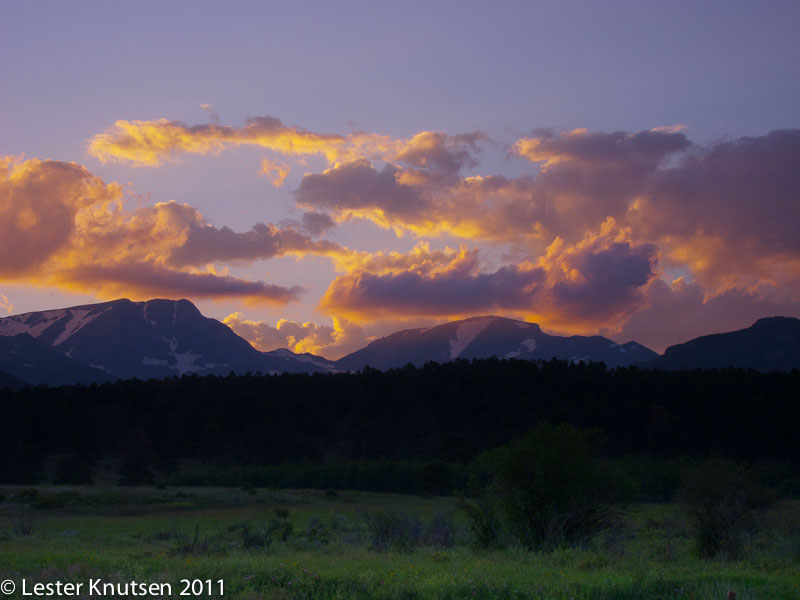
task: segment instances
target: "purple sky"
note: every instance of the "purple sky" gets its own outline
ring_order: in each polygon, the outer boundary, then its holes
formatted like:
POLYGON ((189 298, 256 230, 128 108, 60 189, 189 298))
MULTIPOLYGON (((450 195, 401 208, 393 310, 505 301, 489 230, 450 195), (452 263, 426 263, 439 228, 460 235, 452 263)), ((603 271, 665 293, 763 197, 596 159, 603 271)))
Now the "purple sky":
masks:
POLYGON ((738 328, 769 314, 800 316, 800 250, 797 243, 800 185, 791 170, 800 157, 800 43, 798 2, 404 2, 232 3, 140 2, 3 2, 0 17, 0 156, 10 157, 0 175, 0 241, 0 316, 117 297, 187 297, 264 349, 280 346, 338 356, 389 330, 489 312, 537 321, 552 332, 603 333, 621 342, 633 338, 655 349, 714 330, 738 328), (290 171, 279 188, 262 172, 265 161, 290 171), (313 232, 304 216, 338 221, 335 226, 313 232), (178 214, 165 203, 173 200, 192 209, 178 214), (113 124, 139 122, 134 134, 113 124), (88 145, 106 133, 101 151, 88 145), (76 163, 86 170, 63 170, 63 163, 76 163))

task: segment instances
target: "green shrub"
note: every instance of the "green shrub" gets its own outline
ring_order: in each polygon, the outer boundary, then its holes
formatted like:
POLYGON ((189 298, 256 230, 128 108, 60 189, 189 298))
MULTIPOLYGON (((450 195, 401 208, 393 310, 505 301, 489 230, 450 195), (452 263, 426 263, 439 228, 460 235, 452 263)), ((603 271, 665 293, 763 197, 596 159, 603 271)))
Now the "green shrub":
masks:
POLYGON ((419 518, 412 516, 400 511, 391 510, 387 511, 376 511, 364 515, 371 542, 371 548, 379 552, 386 551, 390 549, 402 552, 410 552, 421 544, 423 540, 423 525, 419 518))
POLYGON ((285 508, 279 507, 274 509, 277 519, 272 519, 269 524, 270 535, 276 536, 279 540, 284 542, 289 540, 293 534, 293 524, 288 520, 289 510, 285 508))
POLYGON ((734 559, 742 556, 746 542, 756 530, 760 511, 774 502, 774 495, 758 485, 749 470, 730 461, 719 459, 708 459, 689 473, 684 482, 682 494, 689 522, 693 525, 695 550, 702 557, 711 557, 719 555, 734 559))
POLYGON ((591 457, 591 443, 588 433, 563 424, 555 427, 548 424, 542 424, 522 438, 483 454, 477 460, 479 476, 473 479, 470 491, 472 499, 462 501, 477 542, 485 546, 512 541, 531 549, 549 549, 583 544, 618 521, 620 492, 619 482, 609 470, 591 457))

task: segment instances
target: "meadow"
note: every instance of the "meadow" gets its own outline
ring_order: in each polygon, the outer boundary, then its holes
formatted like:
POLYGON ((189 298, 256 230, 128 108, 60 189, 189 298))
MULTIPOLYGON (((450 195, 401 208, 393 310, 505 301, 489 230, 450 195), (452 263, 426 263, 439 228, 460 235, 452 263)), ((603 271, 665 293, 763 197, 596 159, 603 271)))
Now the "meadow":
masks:
POLYGON ((738 599, 800 599, 800 502, 782 500, 761 517, 758 533, 748 539, 742 559, 699 559, 692 551, 691 529, 679 504, 637 504, 629 506, 620 525, 580 547, 538 552, 512 546, 490 550, 474 547, 466 520, 455 498, 340 491, 210 488, 82 486, 3 486, 0 490, 0 580, 14 580, 17 590, 7 598, 22 598, 20 583, 85 582, 97 577, 109 582, 171 583, 173 597, 181 595, 183 579, 209 581, 212 589, 203 588, 198 596, 217 597, 222 579, 224 597, 292 599, 419 599, 460 598, 657 599, 662 598, 725 599, 729 590, 736 590, 738 599))

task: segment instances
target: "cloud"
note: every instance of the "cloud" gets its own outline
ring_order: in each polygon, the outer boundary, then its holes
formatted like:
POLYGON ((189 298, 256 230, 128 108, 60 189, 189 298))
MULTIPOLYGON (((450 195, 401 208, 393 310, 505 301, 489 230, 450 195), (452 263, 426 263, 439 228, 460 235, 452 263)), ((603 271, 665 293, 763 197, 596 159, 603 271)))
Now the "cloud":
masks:
POLYGON ((488 136, 481 132, 450 136, 440 132, 425 131, 417 134, 407 141, 404 147, 400 147, 394 156, 386 156, 385 159, 405 163, 412 166, 427 168, 449 172, 458 172, 465 166, 474 167, 478 164, 473 155, 479 150, 479 144, 487 140, 488 136))
POLYGON ((227 316, 223 322, 261 351, 268 351, 280 348, 287 348, 295 353, 311 352, 316 354, 332 346, 336 343, 334 327, 318 324, 311 322, 299 323, 285 319, 279 319, 274 327, 263 321, 245 320, 241 312, 236 312, 227 316))
POLYGON ((386 226, 395 222, 406 222, 427 210, 428 204, 413 186, 405 185, 398 181, 398 176, 402 171, 390 163, 378 172, 365 157, 353 161, 339 163, 320 174, 311 174, 304 176, 295 195, 298 205, 309 210, 316 209, 332 210, 342 218, 350 218, 354 216, 366 216, 377 223, 386 226))
POLYGON ((0 293, 0 309, 4 309, 8 314, 12 313, 14 309, 14 305, 8 298, 5 294, 0 293))
POLYGON ((69 246, 75 229, 75 221, 79 214, 87 212, 91 207, 105 207, 121 198, 121 188, 115 184, 107 185, 80 165, 58 161, 24 160, 12 157, 0 157, 0 250, 0 278, 23 277, 42 268, 51 256, 69 246))
POLYGON ((534 162, 546 164, 539 174, 509 178, 497 175, 458 177, 455 162, 452 169, 424 170, 416 168, 421 161, 407 161, 413 168, 389 164, 378 171, 366 157, 339 163, 321 173, 305 175, 294 195, 298 205, 307 209, 331 211, 337 220, 367 219, 382 227, 414 232, 418 236, 449 234, 469 239, 529 245, 540 251, 557 236, 574 242, 599 226, 609 217, 622 219, 631 204, 646 190, 647 183, 666 158, 690 148, 684 134, 647 131, 636 133, 591 133, 582 129, 558 135, 542 131, 537 138, 524 138, 514 143, 513 152, 534 162))
POLYGON ((676 165, 656 172, 647 191, 630 211, 629 219, 642 236, 659 243, 671 263, 688 266, 699 282, 716 292, 737 287, 753 290, 763 283, 782 286, 797 285, 800 274, 800 213, 797 208, 800 188, 800 130, 782 130, 760 136, 722 142, 686 155, 676 165))
POLYGON ((690 144, 685 135, 674 131, 657 129, 635 133, 619 132, 608 133, 602 132, 591 132, 585 129, 577 129, 557 135, 550 133, 542 133, 535 137, 523 138, 514 143, 513 152, 535 163, 543 163, 547 167, 565 162, 577 162, 590 165, 622 169, 626 171, 639 166, 656 166, 671 154, 689 149, 690 144))
POLYGON ((261 173, 269 178, 274 187, 278 188, 282 186, 290 173, 291 169, 287 163, 278 161, 274 161, 267 159, 262 159, 261 164, 261 173))
POLYGON ((350 251, 330 242, 313 240, 296 228, 281 228, 271 224, 257 224, 250 232, 238 233, 224 227, 220 229, 210 226, 195 208, 174 201, 128 210, 123 201, 120 185, 106 183, 79 165, 64 162, 2 158, 0 162, 0 279, 43 285, 109 296, 151 297, 155 295, 174 297, 238 298, 250 301, 283 304, 297 299, 302 289, 296 286, 283 286, 236 278, 211 268, 209 262, 245 262, 289 254, 347 255, 350 251))
POLYGON ((537 294, 545 275, 541 269, 516 265, 506 266, 489 273, 479 271, 477 250, 448 251, 432 254, 423 247, 419 247, 407 257, 397 254, 379 257, 363 263, 361 267, 334 279, 320 303, 321 310, 357 321, 368 321, 386 317, 433 316, 459 315, 497 310, 520 310, 530 305, 532 297, 537 294), (405 269, 397 269, 403 261, 405 269))
POLYGON ((774 294, 763 297, 739 288, 730 289, 718 295, 709 294, 699 285, 679 277, 669 283, 657 278, 647 289, 644 308, 633 314, 623 327, 601 329, 604 335, 612 336, 621 341, 635 340, 659 352, 671 345, 684 342, 698 336, 746 328, 760 318, 779 315, 800 317, 800 301, 776 298, 774 294))
POLYGON ((635 243, 630 240, 630 230, 620 229, 611 218, 604 225, 599 233, 587 235, 580 243, 570 246, 558 237, 539 260, 537 264, 548 273, 549 291, 548 300, 544 305, 534 306, 535 311, 542 314, 548 325, 563 330, 583 329, 623 322, 644 303, 644 291, 647 285, 657 274, 657 251, 655 245, 644 243, 635 243))
POLYGON ((168 263, 175 266, 204 265, 214 262, 238 263, 287 255, 305 256, 310 254, 335 256, 350 254, 349 250, 329 241, 314 241, 295 227, 282 228, 272 224, 257 223, 249 232, 235 232, 227 227, 217 228, 211 225, 195 222, 188 227, 188 234, 184 243, 171 249, 167 258, 168 263))
POLYGON ((493 270, 482 270, 478 249, 432 250, 423 242, 407 253, 358 254, 349 257, 348 271, 332 282, 318 307, 328 314, 342 316, 357 323, 367 323, 390 318, 455 318, 489 313, 525 318, 562 331, 576 332, 614 324, 619 326, 644 305, 646 288, 657 275, 658 252, 653 245, 632 241, 630 229, 622 228, 609 219, 598 232, 589 235, 574 245, 558 237, 537 260, 508 264, 493 270))
MULTIPOLYGON (((138 166, 157 166, 176 159, 185 154, 214 154, 234 146, 253 146, 290 156, 323 155, 330 163, 353 160, 362 156, 447 172, 457 172, 463 167, 477 165, 474 155, 489 137, 479 131, 452 136, 442 132, 422 131, 406 139, 366 132, 356 132, 346 135, 311 132, 301 127, 284 125, 281 120, 271 116, 251 117, 240 127, 223 126, 213 111, 214 122, 189 126, 183 123, 162 118, 151 120, 119 120, 109 129, 92 137, 88 144, 88 153, 103 162, 128 162, 138 166)), ((269 176, 277 187, 282 184, 289 172, 288 164, 264 159, 261 172, 269 176)))
POLYGON ((311 236, 317 236, 335 227, 336 223, 328 214, 311 211, 307 211, 302 214, 301 228, 311 236))
POLYGON ((364 219, 401 234, 408 231, 420 237, 447 234, 474 241, 510 244, 513 254, 535 260, 557 237, 572 245, 601 228, 609 218, 630 230, 631 241, 658 246, 665 267, 687 267, 702 285, 714 293, 734 288, 755 290, 762 285, 800 287, 800 214, 795 207, 800 188, 800 130, 776 131, 766 135, 725 141, 705 147, 691 144, 683 133, 671 130, 607 133, 578 130, 557 134, 545 130, 517 141, 512 151, 542 166, 538 173, 511 178, 495 175, 459 177, 441 170, 432 171, 389 164, 379 169, 365 158, 337 164, 321 173, 305 175, 294 195, 297 203, 305 209, 327 211, 337 220, 364 219))
POLYGON ((132 296, 140 298, 150 298, 158 296, 222 299, 242 299, 249 302, 281 305, 297 300, 303 289, 298 286, 287 287, 269 284, 259 281, 251 281, 213 273, 180 271, 149 262, 126 262, 107 264, 83 264, 53 275, 52 279, 67 288, 93 292, 98 295, 108 297, 132 296))
POLYGON ((189 126, 180 122, 161 119, 146 121, 137 120, 133 121, 119 120, 108 130, 91 138, 88 147, 88 153, 103 162, 129 162, 139 166, 156 166, 174 159, 183 154, 206 154, 217 153, 229 146, 252 145, 289 155, 321 154, 333 161, 339 154, 339 149, 347 143, 342 135, 312 133, 300 127, 286 126, 276 117, 265 116, 249 118, 241 129, 215 123, 189 126))

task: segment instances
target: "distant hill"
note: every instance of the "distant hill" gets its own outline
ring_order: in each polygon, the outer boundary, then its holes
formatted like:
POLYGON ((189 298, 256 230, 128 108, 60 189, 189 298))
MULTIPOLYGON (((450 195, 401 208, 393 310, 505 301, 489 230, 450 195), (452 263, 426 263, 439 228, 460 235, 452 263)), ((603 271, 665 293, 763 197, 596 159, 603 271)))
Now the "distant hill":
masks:
POLYGON ((656 368, 666 370, 689 369, 706 369, 730 367, 750 369, 766 372, 774 370, 788 370, 800 368, 800 319, 785 317, 760 318, 752 327, 736 331, 703 336, 669 347, 662 356, 643 365, 649 368, 656 368))
POLYGON ((537 324, 493 316, 481 316, 424 329, 403 330, 373 342, 364 348, 342 358, 334 363, 339 370, 358 370, 368 365, 373 368, 384 369, 403 366, 409 363, 419 365, 429 361, 444 362, 460 358, 466 359, 496 357, 529 360, 548 360, 552 358, 586 362, 604 362, 608 367, 626 366, 658 357, 655 352, 635 342, 620 344, 602 336, 554 336, 543 333, 537 324))
MULTIPOLYGON (((331 362, 321 358, 294 354, 287 350, 260 352, 222 323, 206 317, 188 300, 154 300, 138 302, 122 299, 110 302, 16 315, 0 319, 0 339, 25 334, 60 357, 59 364, 72 371, 67 377, 86 383, 97 379, 89 374, 99 372, 106 378, 160 378, 191 373, 226 375, 231 372, 328 372, 331 362)), ((30 372, 7 368, 6 359, 0 359, 0 368, 28 382, 43 378, 30 372)), ((28 362, 42 368, 40 363, 28 362)))

